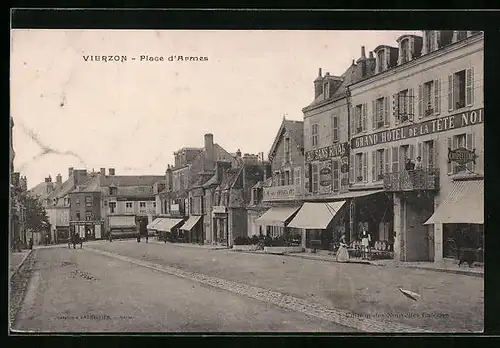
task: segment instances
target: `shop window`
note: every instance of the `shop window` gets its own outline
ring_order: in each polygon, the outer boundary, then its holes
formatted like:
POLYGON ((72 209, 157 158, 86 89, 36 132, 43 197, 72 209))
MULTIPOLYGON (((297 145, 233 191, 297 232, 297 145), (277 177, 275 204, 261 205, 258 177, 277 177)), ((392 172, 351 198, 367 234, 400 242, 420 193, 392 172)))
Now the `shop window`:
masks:
POLYGON ((312 127, 312 145, 313 147, 318 146, 319 129, 318 124, 313 124, 312 127))

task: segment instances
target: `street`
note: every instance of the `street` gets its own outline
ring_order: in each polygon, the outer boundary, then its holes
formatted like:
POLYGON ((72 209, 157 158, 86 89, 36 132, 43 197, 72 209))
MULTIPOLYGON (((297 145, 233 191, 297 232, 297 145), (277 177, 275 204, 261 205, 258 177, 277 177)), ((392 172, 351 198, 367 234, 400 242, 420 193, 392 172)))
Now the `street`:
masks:
POLYGON ((341 264, 264 254, 251 254, 159 243, 151 239, 149 243, 129 241, 95 242, 84 244, 84 249, 70 250, 64 247, 36 249, 36 261, 28 290, 14 328, 20 330, 65 331, 102 331, 143 332, 171 331, 218 332, 223 331, 256 332, 335 332, 358 331, 381 332, 418 332, 422 330, 437 332, 480 332, 483 328, 483 278, 414 269, 391 268, 356 264, 341 264), (398 287, 419 293, 422 297, 417 301, 410 300, 399 292, 398 287))
MULTIPOLYGON (((85 249, 49 248, 35 250, 36 260, 23 304, 13 328, 13 330, 46 332, 228 332, 342 332, 354 330, 252 299, 174 276, 94 253, 85 249)), ((134 246, 140 249, 159 247, 142 243, 134 246)), ((118 241, 115 245, 128 243, 118 241)))

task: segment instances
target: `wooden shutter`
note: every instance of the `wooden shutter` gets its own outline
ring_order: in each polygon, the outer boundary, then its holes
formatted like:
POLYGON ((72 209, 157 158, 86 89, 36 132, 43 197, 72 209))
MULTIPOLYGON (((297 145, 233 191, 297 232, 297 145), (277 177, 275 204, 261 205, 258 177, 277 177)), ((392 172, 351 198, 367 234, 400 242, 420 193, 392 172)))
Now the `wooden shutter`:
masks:
POLYGON ((367 103, 364 103, 362 107, 362 130, 365 131, 367 130, 367 103))
MULTIPOLYGON (((466 146, 468 150, 473 151, 475 148, 475 133, 467 133, 466 136, 466 146)), ((475 168, 476 166, 472 161, 468 163, 467 162, 466 166, 469 171, 474 172, 475 172, 475 168)))
POLYGON ((384 174, 388 173, 390 170, 389 156, 390 152, 390 148, 386 148, 383 153, 384 155, 384 174))
POLYGON ((409 149, 409 157, 414 163, 415 161, 415 144, 410 144, 409 149))
POLYGON ((474 101, 474 73, 474 69, 472 68, 466 70, 466 105, 469 106, 473 105, 474 101))
POLYGON ((449 75, 448 78, 448 111, 453 111, 454 107, 453 98, 454 94, 453 81, 453 75, 449 75))
POLYGON ((413 119, 414 121, 414 91, 412 87, 411 89, 409 89, 408 108, 408 120, 412 121, 413 119))
POLYGON ((384 100, 384 125, 385 127, 389 127, 390 126, 389 113, 390 105, 389 101, 389 97, 385 97, 384 100))
POLYGON ((392 172, 395 173, 399 171, 399 147, 396 146, 392 148, 392 172))
POLYGON ((441 104, 441 83, 440 79, 436 79, 438 80, 434 80, 434 112, 437 116, 438 115, 440 114, 441 104))
POLYGON ((356 134, 355 124, 356 114, 355 112, 356 110, 354 106, 352 108, 351 106, 350 123, 350 130, 351 136, 355 134, 356 134))
POLYGON ((355 158, 354 154, 351 154, 350 156, 349 169, 349 181, 350 183, 354 183, 355 181, 355 158))
POLYGON ((431 142, 434 153, 433 156, 433 168, 438 168, 440 167, 439 160, 439 144, 436 140, 432 140, 431 142))
POLYGON ((377 129, 377 121, 376 104, 376 100, 372 101, 372 128, 373 130, 377 129))
POLYGON ((394 93, 392 97, 393 99, 393 117, 395 120, 395 124, 398 125, 400 121, 399 114, 399 96, 397 92, 395 95, 394 93))
POLYGON ((333 181, 333 190, 334 192, 338 192, 340 189, 340 171, 339 160, 337 159, 335 159, 331 162, 333 162, 333 171, 332 175, 333 181))
POLYGON ((338 115, 333 115, 333 140, 334 142, 338 141, 338 115))
POLYGON ((418 90, 418 118, 422 118, 424 114, 423 105, 423 85, 419 85, 418 90))
MULTIPOLYGON (((453 166, 451 161, 447 160, 447 173, 450 174, 448 175, 453 174, 453 166)), ((446 140, 447 147, 447 151, 448 151, 453 149, 452 144, 452 139, 449 137, 447 137, 446 140)), ((437 163, 436 166, 437 168, 437 163)))
POLYGON ((372 181, 377 181, 377 170, 376 166, 377 166, 376 150, 372 151, 372 181))
POLYGON ((441 48, 441 31, 435 31, 435 37, 434 50, 441 48))
POLYGON ((368 152, 364 152, 362 156, 362 162, 363 160, 362 167, 362 171, 363 181, 366 182, 368 181, 368 152))

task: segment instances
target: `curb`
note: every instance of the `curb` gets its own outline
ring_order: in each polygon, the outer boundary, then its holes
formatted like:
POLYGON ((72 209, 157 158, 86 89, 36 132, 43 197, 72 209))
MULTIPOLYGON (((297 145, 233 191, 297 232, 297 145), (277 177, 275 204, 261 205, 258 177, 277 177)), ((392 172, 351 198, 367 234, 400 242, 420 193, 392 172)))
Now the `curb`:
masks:
MULTIPOLYGON (((401 265, 397 265, 394 267, 401 268, 418 269, 422 270, 438 272, 445 273, 457 274, 462 275, 476 277, 484 278, 484 273, 472 272, 467 271, 463 270, 443 269, 436 268, 430 267, 423 267, 415 266, 407 265, 409 266, 401 265)), ((384 267, 390 267, 385 265, 380 265, 374 264, 375 266, 384 267)))
POLYGON ((17 274, 24 263, 30 254, 31 255, 33 253, 34 249, 31 249, 23 258, 22 260, 16 268, 12 273, 12 275, 10 275, 9 280, 12 279, 13 276, 17 274))
POLYGON ((162 245, 166 244, 179 247, 184 247, 197 249, 210 250, 231 250, 227 247, 217 247, 211 248, 194 245, 184 245, 181 243, 173 243, 167 242, 167 243, 160 241, 155 240, 150 242, 148 243, 150 243, 162 245))

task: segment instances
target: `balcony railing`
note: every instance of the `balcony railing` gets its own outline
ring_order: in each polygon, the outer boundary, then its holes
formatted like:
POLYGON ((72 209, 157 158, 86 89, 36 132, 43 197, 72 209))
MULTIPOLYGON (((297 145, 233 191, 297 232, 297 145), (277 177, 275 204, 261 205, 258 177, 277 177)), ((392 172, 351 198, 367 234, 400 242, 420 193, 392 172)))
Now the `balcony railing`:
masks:
POLYGON ((401 191, 426 190, 439 190, 439 169, 428 168, 430 169, 412 170, 402 170, 397 172, 387 173, 384 176, 384 189, 387 191, 394 191, 392 192, 401 191))

